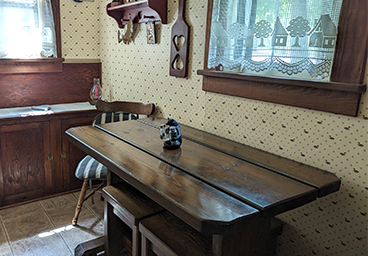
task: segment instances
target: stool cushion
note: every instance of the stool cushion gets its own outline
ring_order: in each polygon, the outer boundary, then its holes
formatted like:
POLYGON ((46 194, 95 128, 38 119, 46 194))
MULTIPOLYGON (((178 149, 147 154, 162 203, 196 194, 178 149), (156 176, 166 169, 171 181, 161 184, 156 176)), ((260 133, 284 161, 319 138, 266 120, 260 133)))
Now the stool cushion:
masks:
POLYGON ((106 180, 107 178, 107 168, 89 155, 88 155, 82 159, 79 163, 76 169, 75 175, 78 179, 83 180, 87 179, 98 180, 106 180))

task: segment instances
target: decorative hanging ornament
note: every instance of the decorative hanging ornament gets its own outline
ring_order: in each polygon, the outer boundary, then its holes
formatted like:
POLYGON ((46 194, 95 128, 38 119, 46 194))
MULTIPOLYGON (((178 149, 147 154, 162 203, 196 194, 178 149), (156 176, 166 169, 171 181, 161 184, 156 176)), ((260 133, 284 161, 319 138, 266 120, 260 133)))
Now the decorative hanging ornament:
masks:
POLYGON ((133 41, 133 33, 134 31, 133 26, 133 22, 130 14, 129 16, 129 20, 127 24, 126 30, 124 35, 121 34, 119 29, 118 34, 118 42, 124 42, 124 44, 128 44, 133 41))

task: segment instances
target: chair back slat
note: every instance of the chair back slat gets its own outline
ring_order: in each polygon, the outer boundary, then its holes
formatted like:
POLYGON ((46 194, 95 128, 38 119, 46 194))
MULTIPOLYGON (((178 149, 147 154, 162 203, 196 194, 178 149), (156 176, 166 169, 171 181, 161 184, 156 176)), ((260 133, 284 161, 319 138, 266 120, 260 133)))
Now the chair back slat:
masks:
POLYGON ((130 120, 134 120, 138 119, 137 115, 132 114, 121 111, 117 112, 104 112, 100 113, 95 117, 93 122, 92 125, 93 126, 101 124, 116 122, 130 120))
POLYGON ((129 120, 134 120, 139 118, 139 114, 146 116, 153 114, 155 107, 153 103, 146 104, 134 102, 123 102, 119 101, 111 102, 107 102, 99 100, 96 104, 97 109, 104 112, 98 114, 94 119, 92 126, 100 124, 129 120))
POLYGON ((101 111, 106 112, 112 112, 123 111, 128 113, 137 114, 147 115, 151 115, 153 114, 155 109, 155 105, 152 103, 145 104, 137 102, 117 101, 112 102, 108 102, 100 100, 99 99, 96 103, 96 108, 101 111))

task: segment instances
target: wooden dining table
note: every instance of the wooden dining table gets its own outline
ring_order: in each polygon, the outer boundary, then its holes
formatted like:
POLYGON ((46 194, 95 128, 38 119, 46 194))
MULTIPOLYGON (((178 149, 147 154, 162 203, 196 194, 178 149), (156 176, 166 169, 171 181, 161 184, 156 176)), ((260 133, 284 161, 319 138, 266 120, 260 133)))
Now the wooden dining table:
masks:
POLYGON ((253 248, 268 248, 266 236, 270 236, 272 221, 275 216, 309 203, 339 190, 341 181, 332 173, 257 149, 181 124, 182 144, 179 149, 168 150, 163 147, 159 127, 167 122, 167 119, 157 118, 146 118, 139 120, 135 120, 92 126, 73 127, 66 131, 67 139, 107 167, 113 174, 126 181, 171 213, 199 232, 212 237, 213 251, 221 252, 217 255, 237 255, 232 248, 237 247, 237 251, 245 251, 253 244, 253 248))

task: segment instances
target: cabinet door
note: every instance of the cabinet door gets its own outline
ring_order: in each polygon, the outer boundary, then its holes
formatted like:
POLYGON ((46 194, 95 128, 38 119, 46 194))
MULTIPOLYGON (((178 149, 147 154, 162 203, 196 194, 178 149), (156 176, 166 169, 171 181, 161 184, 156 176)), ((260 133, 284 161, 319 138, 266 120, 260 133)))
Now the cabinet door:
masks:
POLYGON ((97 112, 93 112, 91 113, 84 113, 82 118, 81 116, 67 119, 63 119, 61 123, 62 129, 62 153, 64 156, 62 160, 63 170, 63 182, 64 186, 63 187, 64 191, 80 188, 82 187, 82 181, 78 180, 75 176, 75 170, 80 160, 87 154, 66 140, 65 131, 70 128, 80 126, 92 125, 93 119, 97 114, 97 112))
POLYGON ((40 121, 42 122, 23 123, 4 125, 0 126, 0 180, 0 190, 2 193, 0 205, 7 205, 41 197, 47 194, 52 186, 51 162, 53 159, 50 148, 49 128, 50 126, 48 121, 40 121))

